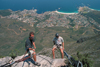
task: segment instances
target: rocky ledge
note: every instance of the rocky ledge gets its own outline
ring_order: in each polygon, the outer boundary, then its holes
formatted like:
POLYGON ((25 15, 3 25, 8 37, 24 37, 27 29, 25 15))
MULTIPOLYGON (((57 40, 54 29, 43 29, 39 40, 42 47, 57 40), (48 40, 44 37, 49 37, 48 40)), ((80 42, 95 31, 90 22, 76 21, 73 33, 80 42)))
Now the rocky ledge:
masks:
MULTIPOLYGON (((65 61, 65 59, 57 58, 59 59, 53 59, 49 57, 42 55, 37 55, 37 62, 41 64, 41 66, 38 66, 34 65, 34 60, 33 60, 30 58, 24 61, 17 63, 14 64, 10 67, 65 67, 66 66, 65 61)), ((3 57, 5 58, 1 58, 0 61, 0 67, 1 67, 1 65, 5 64, 10 61, 8 60, 11 60, 11 57, 3 57)), ((23 56, 18 56, 12 61, 15 61, 22 58, 24 56, 22 55, 23 56)))

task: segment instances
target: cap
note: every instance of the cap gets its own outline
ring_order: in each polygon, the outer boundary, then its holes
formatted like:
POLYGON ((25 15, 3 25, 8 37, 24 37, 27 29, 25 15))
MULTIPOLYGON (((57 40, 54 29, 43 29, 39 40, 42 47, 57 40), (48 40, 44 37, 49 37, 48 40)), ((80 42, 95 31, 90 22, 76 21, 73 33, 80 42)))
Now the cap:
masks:
POLYGON ((57 33, 56 32, 55 37, 58 37, 60 35, 57 33))

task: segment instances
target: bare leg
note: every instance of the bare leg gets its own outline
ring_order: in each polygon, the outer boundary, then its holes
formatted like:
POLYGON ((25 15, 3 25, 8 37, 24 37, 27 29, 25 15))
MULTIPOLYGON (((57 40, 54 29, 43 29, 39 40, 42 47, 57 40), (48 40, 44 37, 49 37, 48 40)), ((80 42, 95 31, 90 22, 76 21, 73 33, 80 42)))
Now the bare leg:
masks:
POLYGON ((34 60, 36 63, 36 52, 34 52, 33 55, 34 60))
POLYGON ((64 56, 63 49, 61 47, 60 50, 62 58, 63 60, 64 56))
POLYGON ((55 55, 54 51, 57 49, 55 48, 52 49, 53 59, 55 59, 55 55))

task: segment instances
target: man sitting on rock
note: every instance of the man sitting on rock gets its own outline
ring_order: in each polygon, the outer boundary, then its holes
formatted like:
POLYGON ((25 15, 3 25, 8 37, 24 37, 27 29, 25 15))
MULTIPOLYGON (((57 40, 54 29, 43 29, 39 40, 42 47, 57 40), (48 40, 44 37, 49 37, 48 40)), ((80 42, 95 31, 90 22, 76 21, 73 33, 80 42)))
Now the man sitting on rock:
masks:
POLYGON ((62 37, 58 35, 60 34, 56 33, 55 36, 55 38, 53 40, 54 45, 52 51, 53 55, 53 59, 55 59, 55 55, 54 51, 58 48, 59 48, 62 56, 62 60, 64 57, 64 52, 63 54, 64 46, 64 41, 62 37))
POLYGON ((30 57, 32 58, 33 56, 36 66, 38 63, 36 61, 36 55, 35 48, 36 49, 34 37, 34 33, 32 32, 30 32, 29 37, 26 41, 25 44, 26 51, 28 52, 30 57), (32 48, 34 46, 35 49, 32 48))

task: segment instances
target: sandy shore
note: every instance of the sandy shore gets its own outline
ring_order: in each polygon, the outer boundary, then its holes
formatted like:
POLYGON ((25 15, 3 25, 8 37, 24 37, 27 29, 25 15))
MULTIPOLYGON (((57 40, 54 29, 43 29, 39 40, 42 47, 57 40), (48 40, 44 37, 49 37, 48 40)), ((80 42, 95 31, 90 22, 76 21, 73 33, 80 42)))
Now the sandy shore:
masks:
POLYGON ((61 14, 65 14, 70 15, 77 14, 79 13, 66 13, 55 11, 54 12, 61 14))

